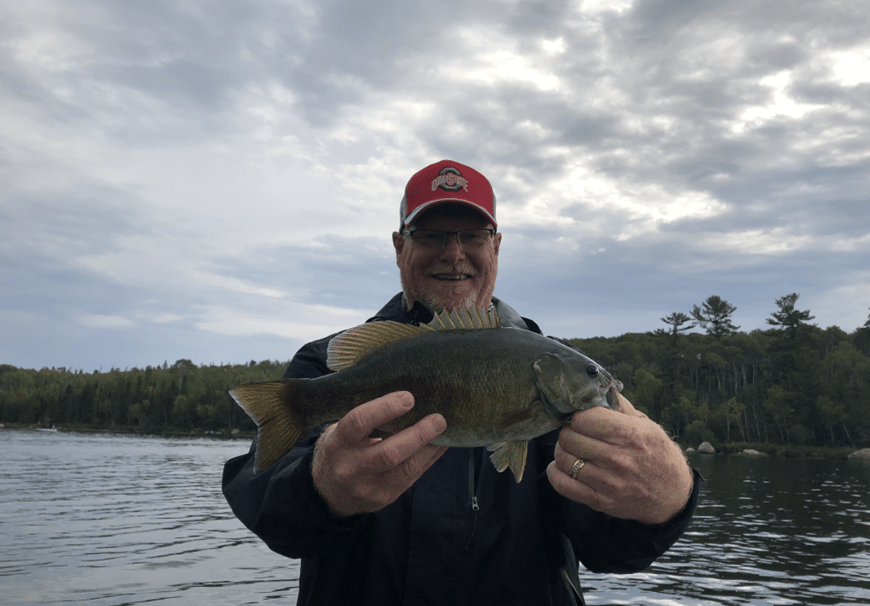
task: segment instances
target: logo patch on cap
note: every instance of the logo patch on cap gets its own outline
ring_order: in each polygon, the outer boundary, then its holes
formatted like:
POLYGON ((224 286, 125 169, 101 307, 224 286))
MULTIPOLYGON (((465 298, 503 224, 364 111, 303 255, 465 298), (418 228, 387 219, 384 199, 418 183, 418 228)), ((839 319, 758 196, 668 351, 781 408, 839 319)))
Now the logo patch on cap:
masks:
POLYGON ((458 170, 452 167, 446 167, 440 171, 439 175, 431 182, 431 190, 434 191, 438 188, 449 191, 457 191, 461 189, 468 192, 468 181, 461 174, 458 170))

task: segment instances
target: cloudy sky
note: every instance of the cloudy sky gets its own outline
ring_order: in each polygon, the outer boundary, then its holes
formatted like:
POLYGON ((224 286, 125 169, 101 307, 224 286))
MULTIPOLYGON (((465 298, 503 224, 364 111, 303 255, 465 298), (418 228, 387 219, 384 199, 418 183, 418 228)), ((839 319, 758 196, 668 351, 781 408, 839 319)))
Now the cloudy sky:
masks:
POLYGON ((469 164, 488 175, 496 191, 503 242, 496 293, 551 334, 564 337, 611 336, 666 327, 659 319, 718 295, 737 306, 733 321, 745 331, 764 327, 777 298, 796 291, 819 325, 853 331, 867 319, 870 299, 870 24, 865 2, 658 0, 371 2, 292 0, 36 0, 0 3, 0 362, 28 368, 60 366, 86 370, 151 366, 186 358, 200 364, 289 359, 302 343, 366 320, 400 287, 391 240, 404 184, 415 170, 445 157, 469 164))

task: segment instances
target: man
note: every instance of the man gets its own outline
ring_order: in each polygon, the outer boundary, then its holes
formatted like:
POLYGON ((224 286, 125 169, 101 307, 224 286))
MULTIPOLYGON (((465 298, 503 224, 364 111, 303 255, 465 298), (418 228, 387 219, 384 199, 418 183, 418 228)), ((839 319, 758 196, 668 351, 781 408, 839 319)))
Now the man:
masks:
MULTIPOLYGON (((356 408, 337 422, 312 432, 272 467, 254 475, 254 451, 226 463, 223 490, 236 515, 275 552, 302 560, 298 604, 582 605, 578 579, 578 558, 591 572, 636 572, 644 569, 675 542, 689 522, 698 497, 695 477, 678 447, 660 427, 620 397, 620 411, 598 408, 575 413, 568 426, 530 441, 525 478, 517 484, 510 473, 499 474, 488 461, 486 449, 448 449, 430 443, 447 428, 444 417, 432 413, 413 426, 382 439, 369 437, 414 406, 413 393, 390 393, 356 408)), ((495 307, 505 325, 541 333, 539 327, 493 296, 502 234, 497 232, 495 197, 487 178, 468 166, 447 160, 426 167, 409 179, 400 208, 401 229, 392 236, 403 289, 371 321, 389 320, 415 324, 425 323, 442 310, 495 307)), ((325 363, 328 338, 305 345, 292 360, 283 378, 315 378, 330 373, 325 363)))

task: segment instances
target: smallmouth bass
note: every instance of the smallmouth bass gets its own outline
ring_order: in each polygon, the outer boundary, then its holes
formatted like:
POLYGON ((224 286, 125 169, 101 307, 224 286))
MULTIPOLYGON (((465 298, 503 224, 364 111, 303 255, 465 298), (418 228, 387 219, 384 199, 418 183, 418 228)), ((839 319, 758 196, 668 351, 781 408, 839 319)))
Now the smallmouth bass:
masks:
POLYGON ((397 430, 407 428, 431 413, 441 413, 447 421, 447 430, 432 443, 453 447, 489 446, 492 461, 499 473, 510 467, 517 483, 522 480, 527 454, 528 441, 568 423, 573 412, 599 406, 618 409, 618 394, 623 387, 604 368, 565 343, 518 328, 501 327, 496 311, 464 310, 437 314, 429 325, 416 326, 390 321, 366 323, 341 333, 329 343, 327 364, 335 373, 314 379, 295 379, 242 384, 229 392, 259 427, 255 465, 258 472, 269 467, 313 429, 326 422, 339 419, 356 406, 395 391, 408 391, 416 398, 414 408, 389 424, 397 430))

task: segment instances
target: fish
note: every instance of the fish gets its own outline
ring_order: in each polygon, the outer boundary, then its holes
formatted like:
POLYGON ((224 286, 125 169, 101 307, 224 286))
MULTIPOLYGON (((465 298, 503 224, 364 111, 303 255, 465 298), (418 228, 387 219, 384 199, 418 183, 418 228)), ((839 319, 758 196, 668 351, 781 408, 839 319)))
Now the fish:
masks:
POLYGON ((315 379, 294 379, 249 383, 232 388, 230 394, 258 426, 255 473, 268 469, 309 432, 327 422, 338 420, 356 406, 395 391, 409 391, 416 401, 412 410, 391 422, 390 429, 396 431, 409 427, 431 413, 440 413, 447 420, 447 429, 431 443, 451 447, 488 447, 492 463, 500 473, 510 468, 518 484, 522 479, 527 459, 528 441, 569 423, 574 412, 598 406, 618 410, 621 385, 600 365, 564 341, 543 336, 528 330, 502 325, 495 310, 462 309, 437 313, 429 324, 414 325, 391 321, 370 322, 347 330, 330 340, 327 350, 327 366, 335 372, 315 379))

